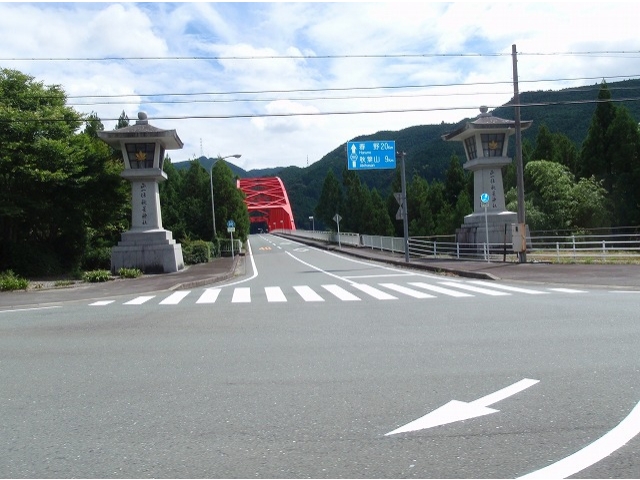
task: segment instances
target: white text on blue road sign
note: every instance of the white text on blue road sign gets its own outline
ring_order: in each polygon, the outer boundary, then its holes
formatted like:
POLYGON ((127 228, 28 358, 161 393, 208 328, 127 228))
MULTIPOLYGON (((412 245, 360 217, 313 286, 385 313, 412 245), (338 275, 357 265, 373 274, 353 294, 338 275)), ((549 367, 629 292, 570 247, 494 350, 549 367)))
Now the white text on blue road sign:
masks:
POLYGON ((395 141, 363 141, 359 142, 347 142, 348 170, 374 169, 392 169, 396 168, 395 141))

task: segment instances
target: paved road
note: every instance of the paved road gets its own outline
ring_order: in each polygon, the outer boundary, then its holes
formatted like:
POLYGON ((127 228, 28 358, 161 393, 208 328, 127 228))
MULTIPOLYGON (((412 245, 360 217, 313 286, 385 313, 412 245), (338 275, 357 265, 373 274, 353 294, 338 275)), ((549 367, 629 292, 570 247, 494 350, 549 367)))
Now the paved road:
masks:
MULTIPOLYGON (((38 301, 0 310, 0 477, 77 477, 382 478, 513 478, 559 465, 607 435, 619 439, 618 429, 640 401, 640 326, 637 320, 638 289, 506 280, 484 280, 471 276, 435 275, 427 269, 410 269, 312 248, 270 235, 251 237, 252 252, 212 283, 205 270, 96 287, 24 294, 38 301), (468 419, 442 424, 442 406, 469 415, 468 419), (433 425, 412 430, 410 424, 428 414, 433 425), (62 296, 50 303, 50 295, 62 296)), ((635 435, 600 460, 586 450, 591 464, 579 463, 574 478, 638 478, 640 439, 635 435)))

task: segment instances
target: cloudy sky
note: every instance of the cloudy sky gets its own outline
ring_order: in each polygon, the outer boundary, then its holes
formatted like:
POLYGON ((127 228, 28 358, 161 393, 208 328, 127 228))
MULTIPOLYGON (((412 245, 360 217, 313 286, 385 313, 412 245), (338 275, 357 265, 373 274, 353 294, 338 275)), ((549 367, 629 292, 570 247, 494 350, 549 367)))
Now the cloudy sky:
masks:
POLYGON ((556 89, 640 77, 640 37, 638 33, 640 2, 447 2, 416 2, 201 3, 193 2, 165 3, 56 3, 40 2, 0 3, 0 67, 17 69, 46 84, 60 84, 68 95, 68 104, 81 112, 96 112, 110 131, 123 110, 133 122, 140 110, 146 111, 153 126, 176 130, 185 145, 183 150, 169 152, 173 162, 204 156, 242 154, 234 163, 246 169, 310 164, 356 136, 426 124, 457 121, 477 114, 479 105, 498 107, 513 97, 512 44, 517 46, 520 91, 556 89))

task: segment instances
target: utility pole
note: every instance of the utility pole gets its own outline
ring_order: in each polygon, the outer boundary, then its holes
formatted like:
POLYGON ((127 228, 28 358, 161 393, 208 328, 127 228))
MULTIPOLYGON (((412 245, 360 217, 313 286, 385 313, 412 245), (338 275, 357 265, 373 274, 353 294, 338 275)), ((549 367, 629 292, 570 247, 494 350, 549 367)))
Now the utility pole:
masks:
POLYGON ((401 160, 401 170, 402 200, 403 222, 404 244, 405 262, 408 263, 409 261, 408 230, 407 193, 406 184, 405 161, 406 152, 402 151, 396 155, 399 155, 401 160))
POLYGON ((524 185, 523 166, 522 151, 521 132, 520 105, 518 84, 517 55, 516 45, 512 44, 512 51, 513 73, 514 93, 515 115, 515 138, 517 181, 517 201, 518 205, 517 212, 517 221, 524 239, 522 252, 518 252, 519 263, 526 263, 526 230, 525 217, 524 194, 524 185))

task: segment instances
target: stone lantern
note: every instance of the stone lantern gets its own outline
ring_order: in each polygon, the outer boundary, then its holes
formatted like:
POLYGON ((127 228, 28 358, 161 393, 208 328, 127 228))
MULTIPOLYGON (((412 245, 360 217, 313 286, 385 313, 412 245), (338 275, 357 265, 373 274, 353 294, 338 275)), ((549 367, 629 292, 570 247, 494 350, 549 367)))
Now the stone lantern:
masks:
MULTIPOLYGON (((511 163, 512 159, 507 156, 509 136, 515 133, 515 122, 492 116, 486 107, 481 107, 479 116, 456 131, 443 135, 442 139, 448 141, 459 141, 463 143, 467 162, 462 167, 474 173, 474 212, 464 218, 464 223, 457 232, 456 241, 460 243, 475 244, 484 244, 487 238, 490 244, 512 244, 512 225, 517 223, 517 214, 506 210, 502 174, 502 167, 511 163), (482 202, 483 194, 488 194, 488 202, 482 202)), ((531 127, 532 121, 521 121, 521 130, 531 127)))
POLYGON ((163 171, 163 164, 166 150, 181 149, 183 145, 175 130, 163 130, 149 124, 146 113, 140 111, 136 124, 112 131, 99 132, 99 137, 113 148, 122 151, 125 167, 121 175, 132 183, 132 215, 131 230, 122 233, 120 243, 112 248, 111 261, 111 270, 114 274, 121 268, 138 268, 147 273, 164 273, 175 272, 184 268, 181 245, 176 243, 171 232, 163 229, 159 193, 159 183, 167 179, 167 175, 163 171))

